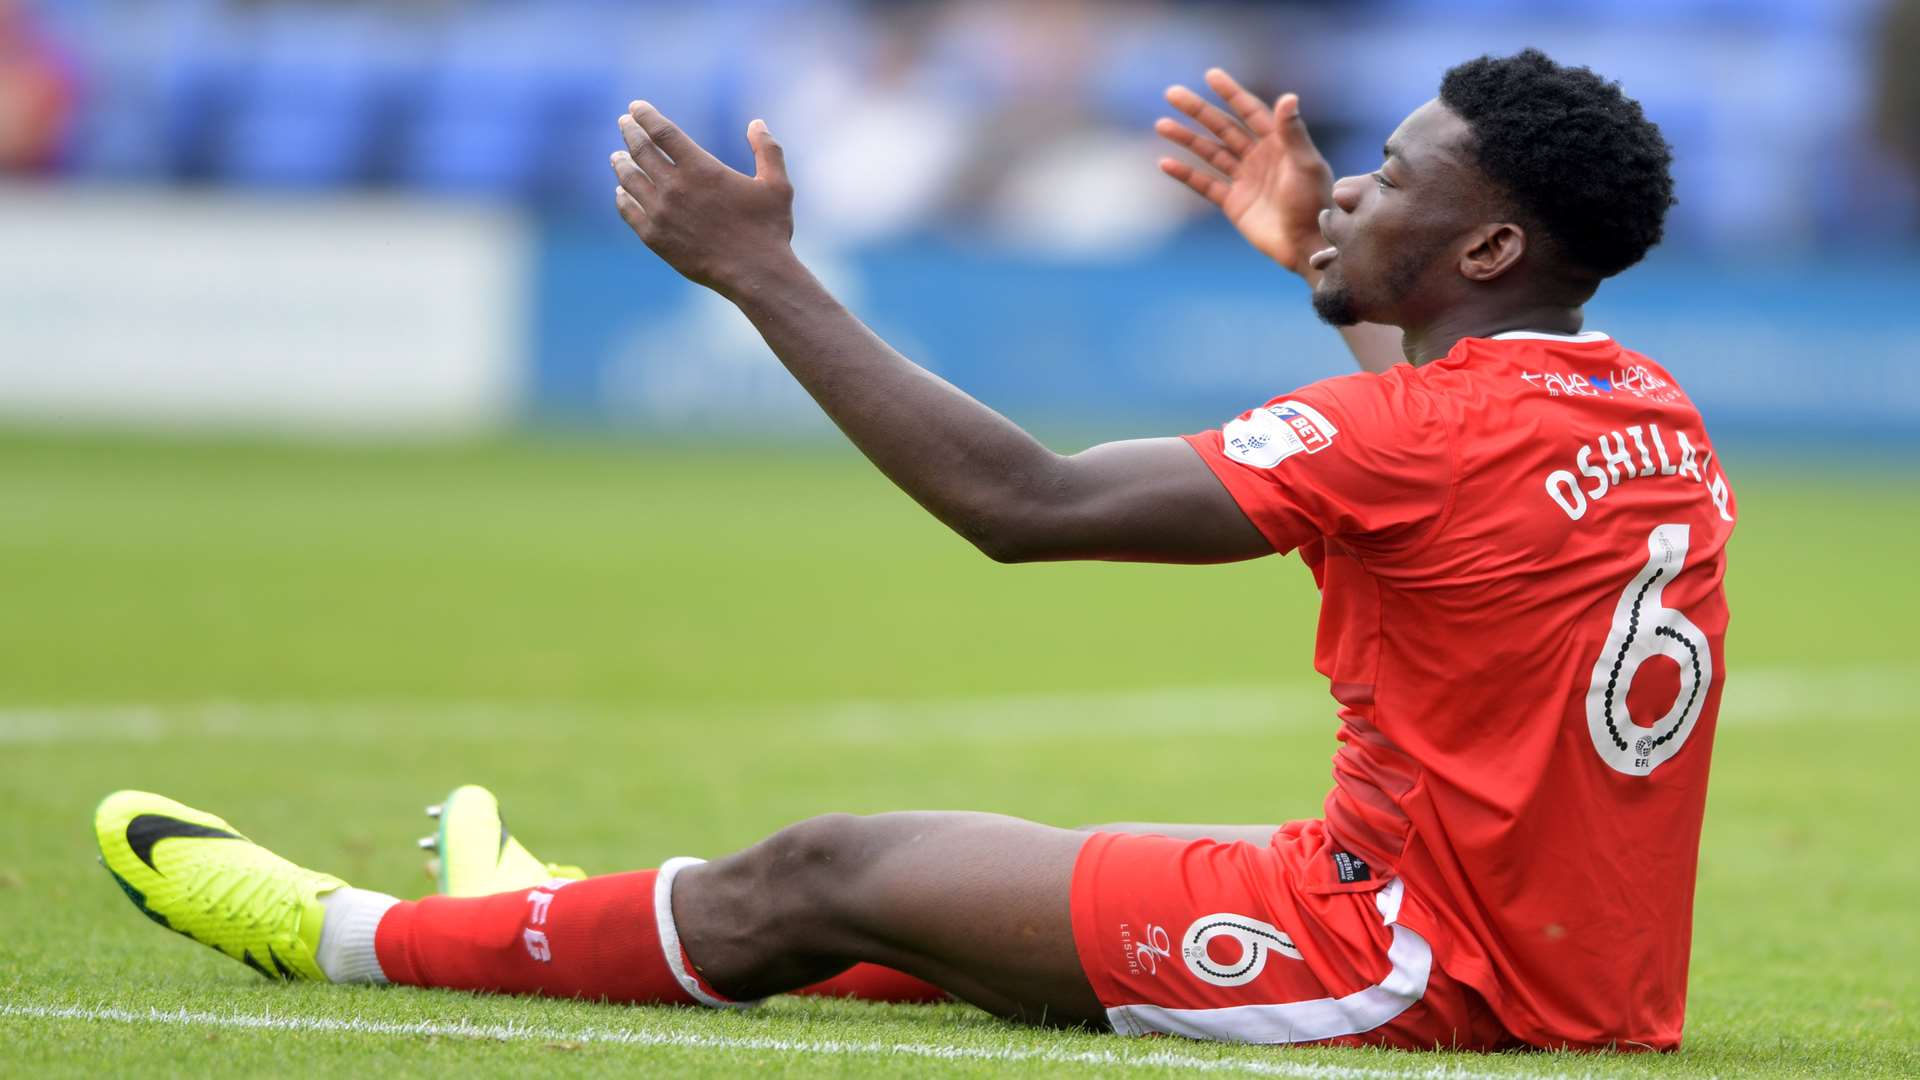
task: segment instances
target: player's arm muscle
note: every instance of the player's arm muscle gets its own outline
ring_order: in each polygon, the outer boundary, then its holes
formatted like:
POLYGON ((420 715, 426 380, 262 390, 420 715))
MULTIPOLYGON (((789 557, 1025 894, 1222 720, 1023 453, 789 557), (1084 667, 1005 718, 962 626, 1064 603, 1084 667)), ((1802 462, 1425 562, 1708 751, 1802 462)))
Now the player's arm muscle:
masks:
POLYGON ((782 362, 854 444, 884 473, 934 515, 993 558, 1005 562, 1094 559, 1196 563, 1230 561, 1272 554, 1272 547, 1244 515, 1195 450, 1177 437, 1108 443, 1071 456, 1056 454, 1006 418, 897 353, 835 300, 796 259, 733 297, 782 362))
POLYGON ((930 512, 997 560, 1120 559, 1179 562, 1228 561, 1270 553, 1269 547, 1195 451, 1178 439, 1114 444, 1069 457, 1054 453, 1010 421, 896 353, 834 299, 792 252, 792 191, 781 147, 761 121, 748 125, 756 166, 750 178, 720 163, 648 103, 637 100, 617 122, 626 148, 610 160, 619 183, 614 202, 622 219, 649 248, 689 279, 713 289, 740 307, 795 378, 862 452, 930 512))

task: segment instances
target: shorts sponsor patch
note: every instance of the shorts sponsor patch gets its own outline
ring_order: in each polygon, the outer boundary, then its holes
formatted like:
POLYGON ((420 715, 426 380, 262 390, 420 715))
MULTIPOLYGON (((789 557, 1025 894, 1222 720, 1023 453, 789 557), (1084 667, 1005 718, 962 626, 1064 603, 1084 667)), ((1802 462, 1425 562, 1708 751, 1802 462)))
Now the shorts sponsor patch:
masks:
POLYGON ((1272 468, 1288 457, 1301 452, 1316 453, 1329 447, 1338 429, 1320 412, 1306 403, 1290 399, 1252 411, 1247 416, 1230 421, 1223 427, 1223 445, 1227 457, 1257 468, 1272 468))

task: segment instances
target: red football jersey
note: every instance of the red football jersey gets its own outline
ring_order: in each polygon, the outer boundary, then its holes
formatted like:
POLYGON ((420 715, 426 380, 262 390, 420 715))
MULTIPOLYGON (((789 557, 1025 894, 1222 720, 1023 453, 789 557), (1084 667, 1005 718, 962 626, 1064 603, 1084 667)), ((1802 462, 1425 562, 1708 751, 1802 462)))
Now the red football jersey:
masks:
POLYGON ((1460 341, 1439 361, 1319 381, 1190 440, 1276 551, 1299 550, 1323 593, 1314 666, 1330 680, 1342 722, 1325 815, 1329 833, 1358 864, 1354 890, 1397 875, 1407 884, 1403 921, 1432 940, 1441 967, 1483 994, 1512 1034, 1535 1045, 1676 1047, 1681 1039, 1698 849, 1715 719, 1724 679, 1725 547, 1736 517, 1733 496, 1697 411, 1668 371, 1597 332, 1568 336, 1516 333, 1460 341))

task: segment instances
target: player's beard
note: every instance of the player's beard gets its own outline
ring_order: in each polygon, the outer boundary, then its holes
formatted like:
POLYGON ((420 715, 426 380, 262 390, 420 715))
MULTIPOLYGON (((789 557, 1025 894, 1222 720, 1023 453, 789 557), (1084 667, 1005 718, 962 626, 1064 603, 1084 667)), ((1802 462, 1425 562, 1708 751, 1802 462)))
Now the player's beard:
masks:
POLYGON ((1402 308, 1407 297, 1412 294, 1430 262, 1447 246, 1448 239, 1443 237, 1430 244, 1430 250, 1405 252, 1389 266, 1384 276, 1383 291, 1386 297, 1385 312, 1363 314, 1354 290, 1344 281, 1329 288, 1315 290, 1311 298, 1314 311, 1323 322, 1333 327, 1350 327, 1366 321, 1396 325, 1391 313, 1402 308))
POLYGON ((1362 320, 1358 314, 1352 290, 1343 284, 1331 289, 1314 291, 1311 300, 1313 309, 1320 320, 1333 327, 1347 327, 1359 324, 1362 320))

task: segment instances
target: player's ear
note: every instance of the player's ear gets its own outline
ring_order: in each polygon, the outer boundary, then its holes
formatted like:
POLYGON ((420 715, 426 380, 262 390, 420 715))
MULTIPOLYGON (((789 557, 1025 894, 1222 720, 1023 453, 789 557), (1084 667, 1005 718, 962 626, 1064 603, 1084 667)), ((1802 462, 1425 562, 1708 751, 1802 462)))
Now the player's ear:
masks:
POLYGON ((1526 250, 1527 238, 1525 230, 1518 224, 1507 222, 1479 226, 1469 234, 1468 242, 1459 259, 1459 269, 1463 276, 1475 282, 1491 282, 1507 272, 1518 263, 1526 250))

